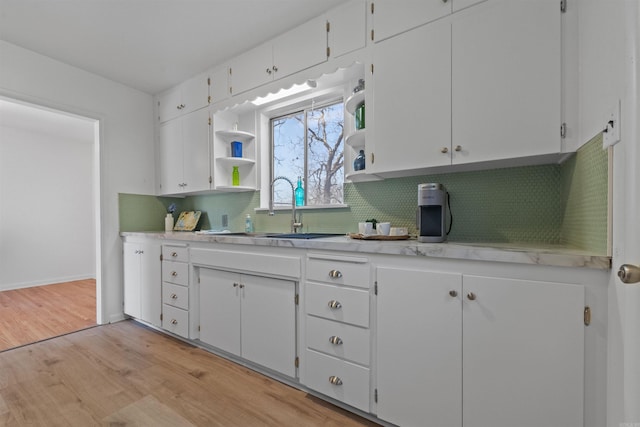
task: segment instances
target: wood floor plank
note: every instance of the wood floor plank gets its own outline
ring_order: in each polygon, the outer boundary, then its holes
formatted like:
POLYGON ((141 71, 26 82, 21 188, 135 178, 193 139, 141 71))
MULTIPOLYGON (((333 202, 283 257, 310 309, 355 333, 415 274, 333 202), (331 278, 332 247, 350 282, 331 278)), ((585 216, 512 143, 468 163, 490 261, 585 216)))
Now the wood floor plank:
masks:
POLYGON ((339 427, 372 426, 377 425, 298 390, 188 344, 172 338, 132 321, 124 321, 114 324, 95 327, 0 353, 0 425, 13 427, 32 426, 186 426, 252 427, 257 426, 334 426, 339 427))

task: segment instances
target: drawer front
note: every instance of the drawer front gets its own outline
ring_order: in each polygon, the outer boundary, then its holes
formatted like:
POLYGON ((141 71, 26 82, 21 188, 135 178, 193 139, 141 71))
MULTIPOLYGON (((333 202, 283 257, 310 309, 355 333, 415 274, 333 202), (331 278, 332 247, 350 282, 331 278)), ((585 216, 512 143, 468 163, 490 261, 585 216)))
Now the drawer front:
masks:
POLYGON ((368 366, 370 363, 370 330, 368 329, 310 316, 306 317, 306 341, 309 348, 340 358, 344 359, 368 366))
POLYGON ((162 325, 163 329, 183 337, 188 338, 188 311, 165 304, 163 304, 163 316, 162 325))
POLYGON ((315 258, 310 256, 307 262, 306 275, 307 279, 310 280, 339 285, 345 285, 363 288, 370 288, 370 267, 366 258, 353 258, 348 262, 337 260, 321 258, 315 258))
POLYGON ((176 284, 184 286, 188 286, 188 271, 189 265, 186 263, 162 261, 162 278, 163 282, 167 282, 176 284))
POLYGON ((370 379, 370 370, 360 366, 329 356, 318 353, 308 349, 305 353, 306 386, 321 393, 369 413, 370 379))
POLYGON ((185 263, 189 262, 189 253, 187 247, 176 246, 164 245, 162 248, 162 257, 164 261, 170 261, 185 262, 185 263))
POLYGON ((189 308, 189 291, 188 287, 173 284, 169 283, 163 283, 162 288, 162 303, 186 310, 190 309, 189 308))
POLYGON ((330 285, 311 283, 307 283, 305 289, 305 305, 306 313, 332 320, 343 322, 364 327, 369 327, 369 291, 363 290, 353 289, 330 285))

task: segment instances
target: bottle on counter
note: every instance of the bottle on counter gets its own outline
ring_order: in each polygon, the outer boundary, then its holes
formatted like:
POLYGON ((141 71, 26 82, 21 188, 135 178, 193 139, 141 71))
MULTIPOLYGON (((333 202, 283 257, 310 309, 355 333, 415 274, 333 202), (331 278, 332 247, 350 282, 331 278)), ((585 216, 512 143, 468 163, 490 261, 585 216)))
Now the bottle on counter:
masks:
POLYGON ((298 206, 303 206, 304 204, 304 189, 302 185, 302 181, 300 176, 298 177, 297 186, 294 191, 295 197, 295 205, 298 206))
POLYGON ((254 230, 253 222, 249 214, 247 214, 245 220, 245 232, 250 233, 252 233, 254 230))
POLYGON ((232 185, 235 186, 239 186, 240 184, 240 178, 239 173, 238 166, 233 166, 232 177, 232 185))
POLYGON ((171 213, 167 213, 166 217, 165 218, 165 231, 173 231, 174 223, 173 215, 171 213))

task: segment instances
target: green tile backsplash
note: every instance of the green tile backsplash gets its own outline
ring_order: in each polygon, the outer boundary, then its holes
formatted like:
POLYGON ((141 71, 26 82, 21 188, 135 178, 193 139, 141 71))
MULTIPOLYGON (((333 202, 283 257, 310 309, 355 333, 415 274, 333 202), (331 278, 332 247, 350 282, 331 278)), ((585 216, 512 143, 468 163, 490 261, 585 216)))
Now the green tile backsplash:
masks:
MULTIPOLYGON (((419 183, 440 182, 449 190, 453 224, 448 241, 465 242, 495 242, 533 244, 561 244, 606 255, 607 245, 607 221, 608 163, 607 152, 601 148, 601 138, 594 138, 563 164, 544 165, 431 175, 362 183, 346 183, 344 189, 346 208, 302 210, 303 231, 317 231, 343 233, 357 231, 357 222, 371 218, 410 228, 411 234, 416 232, 417 187, 419 183)), ((289 231, 291 211, 278 211, 275 216, 268 216, 266 210, 254 211, 259 205, 259 192, 245 192, 190 196, 183 199, 120 194, 120 231, 143 231, 162 230, 167 206, 174 201, 178 206, 178 210, 199 210, 203 213, 198 229, 222 229, 222 215, 228 215, 228 228, 233 231, 243 231, 245 215, 250 214, 253 219, 256 231, 289 231)))

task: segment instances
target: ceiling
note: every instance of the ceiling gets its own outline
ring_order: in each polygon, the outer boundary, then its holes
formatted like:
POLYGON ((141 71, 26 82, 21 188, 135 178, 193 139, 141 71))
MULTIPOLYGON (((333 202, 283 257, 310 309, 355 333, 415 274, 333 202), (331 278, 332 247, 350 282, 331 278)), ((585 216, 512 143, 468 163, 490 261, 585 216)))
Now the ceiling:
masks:
POLYGON ((0 39, 151 94, 156 94, 270 39, 348 0, 0 0, 0 39))

